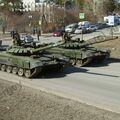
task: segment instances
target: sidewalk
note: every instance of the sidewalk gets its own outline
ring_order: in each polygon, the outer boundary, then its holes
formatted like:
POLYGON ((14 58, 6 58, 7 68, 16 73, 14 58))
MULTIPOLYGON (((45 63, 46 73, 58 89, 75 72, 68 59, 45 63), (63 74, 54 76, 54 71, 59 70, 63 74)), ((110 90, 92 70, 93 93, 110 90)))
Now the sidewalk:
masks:
MULTIPOLYGON (((11 40, 12 39, 9 32, 6 32, 4 35, 0 30, 0 40, 11 40)), ((44 38, 51 37, 52 37, 52 33, 44 33, 39 37, 46 37, 44 38)), ((34 39, 37 39, 37 34, 34 35, 30 34, 34 39)), ((27 33, 20 33, 20 35, 25 35, 27 33)))
POLYGON ((0 33, 0 40, 11 40, 12 39, 9 32, 6 32, 4 35, 1 31, 0 33))
MULTIPOLYGON (((42 33, 40 37, 50 37, 54 35, 51 33, 43 33, 43 35, 42 33)), ((37 37, 37 34, 33 35, 30 36, 34 37, 37 37)))

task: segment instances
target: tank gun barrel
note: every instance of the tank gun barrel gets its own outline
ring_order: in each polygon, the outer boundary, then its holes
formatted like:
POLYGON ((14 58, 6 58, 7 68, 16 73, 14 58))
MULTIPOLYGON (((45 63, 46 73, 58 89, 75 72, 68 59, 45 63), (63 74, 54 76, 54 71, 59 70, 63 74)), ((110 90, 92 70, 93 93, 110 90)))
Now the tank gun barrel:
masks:
POLYGON ((100 35, 102 36, 97 36, 86 41, 82 40, 81 42, 80 38, 78 38, 74 40, 72 40, 70 36, 68 34, 65 34, 64 38, 63 36, 63 41, 67 44, 65 44, 60 47, 71 48, 81 48, 86 47, 90 45, 103 42, 113 40, 119 38, 115 36, 104 36, 100 35))
POLYGON ((60 40, 62 41, 59 41, 55 43, 50 43, 44 46, 31 47, 33 48, 29 47, 25 48, 20 46, 12 46, 7 49, 7 52, 12 54, 16 54, 19 55, 17 54, 23 55, 27 55, 34 54, 38 52, 43 52, 45 50, 58 46, 64 44, 64 41, 60 40))
POLYGON ((95 37, 91 39, 89 39, 89 40, 84 42, 80 44, 79 43, 79 47, 83 47, 94 44, 103 42, 113 40, 118 38, 119 37, 111 36, 99 36, 95 37))
POLYGON ((30 50, 31 55, 32 54, 37 52, 42 51, 55 47, 59 46, 65 43, 63 42, 65 41, 60 40, 62 41, 59 41, 55 43, 50 43, 49 45, 42 47, 34 49, 34 48, 30 50))

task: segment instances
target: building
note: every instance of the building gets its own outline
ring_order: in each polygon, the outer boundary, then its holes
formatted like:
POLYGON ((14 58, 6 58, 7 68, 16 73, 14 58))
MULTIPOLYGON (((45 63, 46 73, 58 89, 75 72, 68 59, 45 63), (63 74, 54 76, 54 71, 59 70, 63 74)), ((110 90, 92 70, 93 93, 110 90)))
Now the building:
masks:
POLYGON ((42 5, 46 5, 46 4, 45 0, 23 0, 23 3, 24 11, 40 11, 42 9, 42 5))

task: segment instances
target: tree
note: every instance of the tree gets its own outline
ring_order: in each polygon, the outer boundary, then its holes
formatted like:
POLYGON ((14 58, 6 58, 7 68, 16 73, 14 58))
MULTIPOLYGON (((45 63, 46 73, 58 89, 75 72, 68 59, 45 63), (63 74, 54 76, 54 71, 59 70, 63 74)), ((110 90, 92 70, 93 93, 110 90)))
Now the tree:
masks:
POLYGON ((23 9, 22 4, 22 0, 0 0, 0 10, 4 12, 5 11, 12 12, 21 11, 23 9))
POLYGON ((105 14, 107 14, 108 15, 113 13, 116 7, 116 3, 115 0, 108 0, 104 1, 104 2, 103 6, 105 14))
POLYGON ((83 8, 85 3, 85 0, 75 0, 75 4, 80 8, 83 8))

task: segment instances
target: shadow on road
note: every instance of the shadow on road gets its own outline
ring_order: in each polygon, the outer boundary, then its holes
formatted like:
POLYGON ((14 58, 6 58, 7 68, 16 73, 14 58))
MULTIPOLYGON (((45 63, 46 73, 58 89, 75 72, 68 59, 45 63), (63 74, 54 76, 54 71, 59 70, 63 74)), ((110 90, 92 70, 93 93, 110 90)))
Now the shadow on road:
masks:
MULTIPOLYGON (((37 75, 37 78, 44 79, 59 78, 61 78, 73 73, 83 73, 97 75, 101 76, 116 77, 120 77, 120 76, 113 75, 104 73, 105 74, 101 73, 89 72, 89 71, 86 67, 82 67, 78 68, 80 67, 68 66, 70 67, 65 68, 62 70, 56 70, 50 71, 52 70, 48 71, 50 70, 42 72, 38 77, 37 75)), ((98 67, 109 66, 109 64, 114 63, 120 63, 120 59, 114 58, 109 58, 109 59, 104 61, 103 63, 98 63, 100 64, 96 63, 92 63, 88 66, 91 67, 98 67)))
POLYGON ((87 72, 87 69, 83 68, 79 68, 72 66, 68 66, 70 67, 64 68, 64 69, 59 71, 58 69, 58 71, 54 71, 53 69, 53 71, 49 71, 41 73, 42 74, 36 77, 38 78, 42 78, 40 79, 44 78, 42 79, 46 78, 50 78, 48 79, 53 78, 59 78, 67 76, 68 74, 75 73, 83 72, 87 72))
POLYGON ((120 77, 120 76, 112 75, 108 74, 104 73, 106 74, 99 73, 89 72, 90 71, 86 68, 81 67, 83 68, 72 67, 68 67, 70 68, 66 68, 64 71, 64 74, 68 75, 66 74, 76 73, 80 73, 78 72, 83 73, 90 74, 102 76, 115 77, 120 77))
POLYGON ((99 67, 108 66, 112 63, 120 63, 120 59, 118 58, 107 58, 109 59, 105 59, 103 62, 99 63, 96 63, 94 62, 89 65, 91 67, 99 67))
POLYGON ((120 76, 112 75, 108 74, 104 74, 91 72, 87 72, 85 73, 90 74, 102 76, 115 77, 115 78, 120 77, 120 76))

